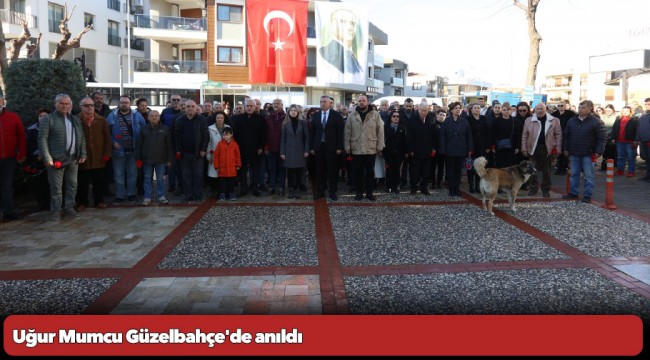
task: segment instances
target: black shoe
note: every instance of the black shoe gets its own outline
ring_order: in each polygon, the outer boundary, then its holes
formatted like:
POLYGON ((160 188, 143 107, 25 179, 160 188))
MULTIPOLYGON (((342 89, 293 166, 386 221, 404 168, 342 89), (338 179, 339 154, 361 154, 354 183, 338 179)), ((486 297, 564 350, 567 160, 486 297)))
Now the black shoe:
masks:
POLYGON ((272 190, 268 192, 268 196, 272 196, 276 194, 276 193, 275 189, 272 189, 272 190))
POLYGON ((550 198, 550 192, 546 191, 543 191, 543 197, 546 198, 550 198))
POLYGON ((304 185, 300 185, 299 188, 300 191, 307 191, 306 185, 302 184, 304 185))
POLYGON ((370 194, 366 196, 368 200, 372 201, 376 201, 376 196, 372 194, 370 194))
POLYGON ((338 199, 337 195, 335 194, 330 194, 329 198, 331 199, 329 200, 335 201, 339 200, 338 199))
POLYGON ((415 195, 417 194, 417 190, 415 189, 411 189, 410 193, 411 195, 415 195))
POLYGON ((240 196, 240 198, 245 196, 249 193, 247 191, 243 191, 239 193, 238 196, 239 198, 240 196))
POLYGON ((393 191, 393 193, 398 194, 400 193, 400 189, 399 188, 395 188, 391 191, 393 191))
POLYGON ((137 199, 135 195, 130 195, 132 196, 128 196, 127 200, 133 202, 133 201, 137 201, 137 199))
POLYGON ((357 194, 354 199, 357 201, 361 201, 363 199, 363 195, 361 194, 357 194))
POLYGON ((591 203, 591 197, 584 197, 582 200, 583 203, 591 203))
POLYGON ((317 200, 325 197, 324 194, 325 193, 316 193, 318 194, 314 194, 313 197, 314 200, 317 200))
POLYGON ((423 189, 422 188, 421 193, 425 195, 430 195, 430 191, 429 193, 428 189, 423 189))
POLYGON ((260 192, 257 190, 253 190, 253 192, 252 192, 254 196, 259 197, 261 196, 260 192))
POLYGON ((14 212, 10 212, 8 213, 4 213, 3 216, 4 220, 12 221, 13 220, 21 220, 22 218, 21 216, 14 212))
POLYGON ((562 199, 577 199, 578 197, 579 196, 570 193, 568 194, 566 194, 562 196, 562 199))
POLYGON ((259 191, 263 191, 266 192, 267 190, 266 186, 262 185, 263 186, 259 186, 259 191))
POLYGON ((119 204, 124 202, 124 199, 122 198, 116 198, 115 197, 114 202, 119 204))
POLYGON ((474 186, 469 186, 469 191, 470 193, 474 193, 476 192, 474 186))
POLYGON ((536 195, 538 191, 536 190, 531 190, 528 192, 528 196, 534 196, 536 195))

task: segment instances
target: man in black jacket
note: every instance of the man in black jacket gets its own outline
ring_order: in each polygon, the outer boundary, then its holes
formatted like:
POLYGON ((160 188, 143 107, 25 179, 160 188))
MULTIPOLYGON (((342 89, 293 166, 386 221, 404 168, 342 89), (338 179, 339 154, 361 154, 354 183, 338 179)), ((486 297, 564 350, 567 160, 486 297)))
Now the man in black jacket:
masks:
POLYGON ((580 180, 580 173, 584 171, 585 179, 584 191, 582 201, 590 204, 594 186, 594 161, 603 153, 606 140, 606 129, 603 121, 593 115, 594 106, 592 101, 586 100, 579 103, 578 115, 569 120, 562 136, 564 156, 568 156, 571 164, 570 173, 570 192, 564 195, 563 199, 578 199, 580 180))
POLYGON ((206 120, 203 116, 198 113, 198 108, 196 104, 193 100, 186 101, 186 111, 175 123, 176 128, 174 132, 176 153, 176 159, 180 160, 182 171, 184 193, 186 202, 203 200, 203 190, 204 165, 209 139, 209 135, 206 120))
MULTIPOLYGON (((576 113, 570 109, 570 103, 567 99, 564 102, 557 104, 557 110, 550 115, 560 119, 561 129, 562 127, 563 132, 569 120, 570 119, 576 116, 576 113)), ((568 159, 562 154, 560 154, 557 159, 557 163, 555 175, 565 175, 567 170, 568 164, 568 159)))
POLYGON ((342 116, 337 112, 331 108, 332 100, 328 95, 322 95, 320 101, 321 109, 313 114, 311 118, 310 137, 310 153, 315 156, 316 164, 317 188, 314 194, 314 199, 319 199, 323 197, 326 186, 331 200, 337 200, 337 186, 338 176, 337 155, 343 154, 344 144, 344 122, 342 116))
POLYGON ((240 148, 242 165, 238 174, 240 182, 240 197, 246 196, 249 190, 248 173, 250 170, 250 185, 253 195, 260 196, 259 187, 259 176, 260 158, 265 144, 266 126, 264 118, 256 110, 256 101, 247 97, 244 103, 245 113, 233 117, 232 121, 234 138, 240 148))

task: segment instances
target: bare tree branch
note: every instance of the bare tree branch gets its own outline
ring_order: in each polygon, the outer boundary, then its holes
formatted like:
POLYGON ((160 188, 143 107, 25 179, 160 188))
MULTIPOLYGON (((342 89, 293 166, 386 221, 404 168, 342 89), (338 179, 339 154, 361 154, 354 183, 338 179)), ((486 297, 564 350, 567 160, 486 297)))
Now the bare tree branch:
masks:
POLYGON ((2 21, 0 21, 0 89, 4 95, 5 93, 5 84, 3 75, 8 66, 7 56, 6 41, 2 24, 2 21))
POLYGON ((28 24, 26 20, 22 19, 21 18, 20 22, 22 26, 22 33, 18 38, 11 40, 12 48, 8 55, 8 58, 13 61, 18 59, 20 51, 23 46, 27 40, 31 39, 31 34, 28 28, 28 24))
POLYGON ((87 33, 93 26, 92 24, 88 25, 85 29, 80 32, 78 36, 70 40, 71 34, 67 26, 67 22, 70 20, 71 16, 76 7, 76 4, 68 15, 67 11, 67 2, 64 9, 66 15, 62 18, 59 25, 59 29, 62 35, 63 35, 63 39, 57 43, 57 47, 55 51, 52 55, 52 59, 61 59, 68 50, 72 48, 79 48, 81 39, 83 35, 87 33))
POLYGON ((33 58, 34 55, 38 49, 40 44, 40 41, 42 37, 42 33, 39 33, 39 34, 37 38, 36 43, 32 43, 32 44, 27 46, 27 58, 33 58))

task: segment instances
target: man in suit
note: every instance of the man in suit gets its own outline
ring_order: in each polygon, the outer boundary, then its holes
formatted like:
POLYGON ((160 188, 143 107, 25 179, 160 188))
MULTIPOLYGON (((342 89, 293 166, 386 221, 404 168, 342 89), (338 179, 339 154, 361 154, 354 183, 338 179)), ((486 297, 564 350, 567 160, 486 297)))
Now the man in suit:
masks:
POLYGON ((343 152, 344 136, 344 122, 340 114, 331 108, 333 100, 327 95, 323 95, 320 99, 320 105, 321 109, 313 114, 311 118, 310 139, 310 153, 315 156, 316 163, 317 187, 314 195, 314 199, 319 199, 324 197, 324 192, 327 184, 330 200, 337 200, 338 198, 336 194, 338 177, 337 156, 343 152))
POLYGON ((330 17, 334 35, 334 39, 325 46, 320 48, 319 50, 324 59, 336 68, 342 73, 360 73, 364 72, 364 68, 360 64, 356 56, 352 50, 356 35, 357 24, 358 22, 354 13, 346 9, 340 9, 333 12, 330 17))

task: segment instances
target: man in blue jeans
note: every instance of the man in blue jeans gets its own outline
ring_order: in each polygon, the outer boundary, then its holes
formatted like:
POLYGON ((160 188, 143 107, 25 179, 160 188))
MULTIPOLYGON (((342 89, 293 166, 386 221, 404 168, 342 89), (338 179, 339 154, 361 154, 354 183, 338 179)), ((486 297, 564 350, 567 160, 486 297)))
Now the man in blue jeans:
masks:
POLYGON ((136 157, 135 153, 136 147, 136 141, 140 132, 141 128, 145 126, 145 122, 142 116, 139 112, 131 109, 131 98, 123 94, 119 100, 119 106, 109 114, 107 119, 109 126, 113 147, 113 170, 115 179, 116 193, 115 203, 121 203, 127 200, 133 202, 137 200, 136 196, 137 192, 136 186, 137 176, 136 157))
POLYGON ((570 192, 562 197, 564 199, 578 199, 580 180, 580 173, 584 171, 585 181, 582 203, 590 203, 593 192, 594 184, 594 163, 595 159, 601 156, 604 150, 607 134, 605 126, 603 121, 593 115, 594 107, 593 102, 586 100, 579 103, 578 111, 578 115, 569 120, 566 127, 563 132, 563 151, 565 156, 569 157, 570 163, 570 192))

